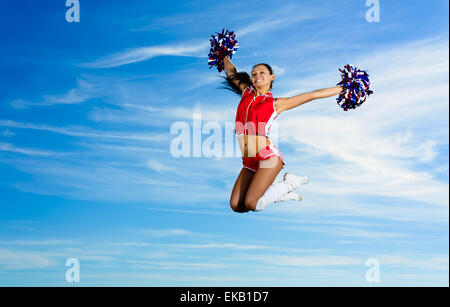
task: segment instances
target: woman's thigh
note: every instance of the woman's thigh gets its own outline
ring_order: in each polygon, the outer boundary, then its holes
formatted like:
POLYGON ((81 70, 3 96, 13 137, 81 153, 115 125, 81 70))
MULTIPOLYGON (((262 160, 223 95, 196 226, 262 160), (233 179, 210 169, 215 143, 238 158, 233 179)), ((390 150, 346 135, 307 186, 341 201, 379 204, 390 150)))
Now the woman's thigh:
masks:
POLYGON ((245 206, 251 210, 255 210, 257 202, 260 198, 274 181, 279 173, 283 167, 283 164, 281 160, 277 155, 266 160, 260 161, 260 166, 257 170, 253 177, 250 185, 247 192, 245 200, 245 206))
POLYGON ((230 205, 233 210, 239 212, 246 212, 250 210, 245 207, 245 199, 247 192, 248 188, 250 185, 255 174, 255 172, 246 168, 242 168, 233 188, 230 199, 230 205))

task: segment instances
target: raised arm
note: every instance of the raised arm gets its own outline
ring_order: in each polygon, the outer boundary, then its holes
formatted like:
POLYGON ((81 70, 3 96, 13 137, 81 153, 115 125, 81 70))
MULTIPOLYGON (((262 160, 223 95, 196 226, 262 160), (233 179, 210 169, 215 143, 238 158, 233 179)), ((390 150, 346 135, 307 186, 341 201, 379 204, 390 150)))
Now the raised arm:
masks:
POLYGON ((233 63, 231 61, 227 55, 224 59, 224 64, 225 70, 227 77, 231 78, 234 84, 240 88, 243 93, 244 89, 248 86, 248 84, 240 82, 239 79, 234 79, 233 81, 233 77, 236 73, 237 75, 237 70, 233 63))
POLYGON ((296 107, 316 99, 319 99, 337 95, 343 91, 343 87, 339 86, 335 87, 320 89, 314 91, 301 94, 288 98, 277 98, 275 102, 275 108, 278 114, 285 111, 296 107))

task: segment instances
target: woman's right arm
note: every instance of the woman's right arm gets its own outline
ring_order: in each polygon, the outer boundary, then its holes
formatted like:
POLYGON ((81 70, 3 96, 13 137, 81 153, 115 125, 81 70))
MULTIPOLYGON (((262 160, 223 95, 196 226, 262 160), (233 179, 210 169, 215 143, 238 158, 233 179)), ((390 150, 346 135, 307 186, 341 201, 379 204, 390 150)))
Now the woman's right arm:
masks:
MULTIPOLYGON (((233 76, 233 75, 237 73, 237 69, 236 68, 227 55, 224 59, 224 64, 225 70, 227 77, 232 78, 233 76)), ((243 83, 238 80, 234 80, 232 79, 233 83, 240 88, 242 92, 243 92, 248 85, 248 84, 243 83)))
POLYGON ((225 70, 227 77, 228 77, 238 72, 236 68, 227 55, 224 59, 224 64, 225 70))

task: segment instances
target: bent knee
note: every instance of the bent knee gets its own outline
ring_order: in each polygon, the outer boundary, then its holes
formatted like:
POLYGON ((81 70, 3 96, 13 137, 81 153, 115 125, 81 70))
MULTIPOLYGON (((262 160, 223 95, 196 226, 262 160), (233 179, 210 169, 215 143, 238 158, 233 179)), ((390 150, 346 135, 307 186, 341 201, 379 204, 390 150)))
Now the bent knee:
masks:
POLYGON ((230 199, 230 205, 231 209, 235 212, 242 212, 241 208, 240 210, 239 202, 238 200, 230 199))
POLYGON ((249 211, 242 202, 240 203, 237 201, 230 200, 230 205, 231 209, 235 212, 242 213, 247 212, 249 211))
POLYGON ((255 211, 258 199, 257 199, 253 197, 246 197, 245 202, 245 207, 250 210, 255 211))
POLYGON ((230 206, 233 211, 238 212, 238 203, 230 201, 230 206))

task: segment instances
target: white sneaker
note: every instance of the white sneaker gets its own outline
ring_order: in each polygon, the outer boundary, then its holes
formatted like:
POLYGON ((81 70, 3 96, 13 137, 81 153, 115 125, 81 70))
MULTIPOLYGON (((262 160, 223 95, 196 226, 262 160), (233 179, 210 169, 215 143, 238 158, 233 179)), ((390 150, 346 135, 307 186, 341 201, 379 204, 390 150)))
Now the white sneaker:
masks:
POLYGON ((290 188, 291 188, 290 191, 294 190, 299 189, 301 185, 307 184, 309 183, 309 179, 307 177, 303 176, 297 176, 290 173, 285 173, 283 177, 283 181, 289 184, 290 188))
POLYGON ((302 197, 296 193, 294 192, 288 192, 288 193, 282 196, 281 199, 278 200, 273 203, 275 203, 286 202, 290 200, 299 201, 303 200, 302 199, 302 197))

